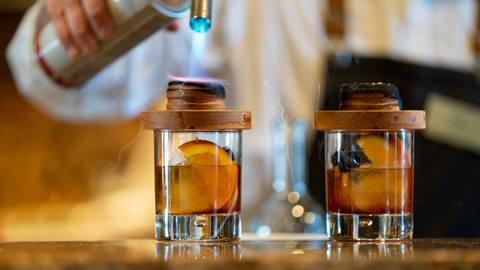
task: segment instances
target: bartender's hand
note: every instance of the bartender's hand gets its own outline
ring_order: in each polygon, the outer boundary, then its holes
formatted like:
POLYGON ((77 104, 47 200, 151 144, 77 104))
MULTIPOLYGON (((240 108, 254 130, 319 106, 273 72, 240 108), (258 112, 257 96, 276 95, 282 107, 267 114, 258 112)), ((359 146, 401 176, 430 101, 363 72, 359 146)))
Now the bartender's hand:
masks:
MULTIPOLYGON (((63 46, 65 47, 71 57, 76 57, 82 55, 94 55, 97 49, 97 40, 104 39, 112 35, 114 28, 114 23, 106 2, 105 0, 44 0, 53 22, 57 33, 63 46)), ((167 31, 176 31, 179 26, 176 20, 167 27, 167 31)))
POLYGON ((113 33, 114 23, 105 0, 44 0, 53 22, 58 35, 63 45, 67 50, 71 57, 76 57, 80 55, 91 55, 95 53, 97 49, 97 44, 96 40, 104 39, 108 37, 113 33))

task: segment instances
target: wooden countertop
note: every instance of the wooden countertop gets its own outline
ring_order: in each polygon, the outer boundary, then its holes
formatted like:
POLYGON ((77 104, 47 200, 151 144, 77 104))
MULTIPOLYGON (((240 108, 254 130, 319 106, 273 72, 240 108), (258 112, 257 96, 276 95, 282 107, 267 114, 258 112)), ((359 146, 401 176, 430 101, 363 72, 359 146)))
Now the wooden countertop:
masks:
POLYGON ((306 269, 393 269, 480 269, 480 239, 416 239, 411 242, 393 243, 344 243, 321 240, 247 240, 236 243, 197 243, 175 242, 157 242, 153 240, 138 240, 95 242, 17 242, 0 244, 0 269, 160 269, 164 268, 173 269, 306 269))

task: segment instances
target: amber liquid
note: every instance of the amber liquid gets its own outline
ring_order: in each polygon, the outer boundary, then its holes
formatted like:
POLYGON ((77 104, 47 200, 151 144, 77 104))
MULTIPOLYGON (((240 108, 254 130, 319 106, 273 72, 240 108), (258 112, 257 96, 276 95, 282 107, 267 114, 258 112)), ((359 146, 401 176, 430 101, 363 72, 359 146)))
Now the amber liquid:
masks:
POLYGON ((362 168, 353 169, 347 172, 342 172, 337 168, 332 168, 327 170, 327 208, 328 212, 354 214, 399 214, 412 213, 413 191, 413 168, 384 169, 362 168))
POLYGON ((225 165, 203 165, 157 166, 155 173, 156 205, 156 214, 184 215, 207 214, 227 214, 240 212, 241 199, 240 186, 240 168, 236 163, 225 165))

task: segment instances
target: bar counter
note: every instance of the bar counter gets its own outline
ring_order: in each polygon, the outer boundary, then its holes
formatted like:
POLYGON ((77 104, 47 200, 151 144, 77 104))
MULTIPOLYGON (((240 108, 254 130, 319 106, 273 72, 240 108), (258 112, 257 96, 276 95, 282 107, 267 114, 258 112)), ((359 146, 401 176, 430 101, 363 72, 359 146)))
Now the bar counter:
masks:
POLYGON ((294 237, 273 240, 250 237, 236 243, 157 242, 153 240, 136 240, 93 242, 13 242, 0 244, 0 269, 198 269, 224 269, 228 268, 239 269, 480 269, 480 239, 416 239, 411 242, 386 243, 332 242, 313 238, 309 240, 303 236, 303 240, 294 237))

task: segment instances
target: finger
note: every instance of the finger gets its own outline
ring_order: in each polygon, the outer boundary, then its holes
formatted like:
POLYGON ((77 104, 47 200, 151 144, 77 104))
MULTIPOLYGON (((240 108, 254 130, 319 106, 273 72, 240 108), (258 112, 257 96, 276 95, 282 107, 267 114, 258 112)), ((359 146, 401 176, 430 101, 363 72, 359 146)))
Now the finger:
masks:
POLYGON ((54 26, 58 36, 62 44, 67 51, 70 57, 77 57, 80 55, 81 49, 75 42, 71 35, 68 27, 67 22, 64 16, 62 16, 53 20, 54 26))
POLYGON ((178 31, 179 27, 179 22, 176 20, 172 22, 167 26, 167 30, 173 32, 174 32, 178 31))
POLYGON ((44 0, 48 11, 52 19, 53 24, 58 37, 61 43, 71 57, 75 57, 79 56, 80 52, 80 48, 76 46, 76 45, 72 38, 67 25, 63 10, 63 0, 44 0))
POLYGON ((108 8, 107 9, 106 1, 102 0, 82 0, 83 8, 87 16, 88 22, 98 38, 104 39, 112 35, 114 26, 113 24, 113 20, 108 8))
POLYGON ((97 48, 96 40, 94 35, 88 23, 82 6, 79 0, 64 0, 65 8, 65 14, 67 23, 74 40, 76 43, 82 50, 84 54, 91 55, 95 53, 97 48))
POLYGON ((63 0, 44 0, 47 10, 50 15, 50 16, 52 19, 60 16, 63 14, 64 7, 63 2, 63 0))

